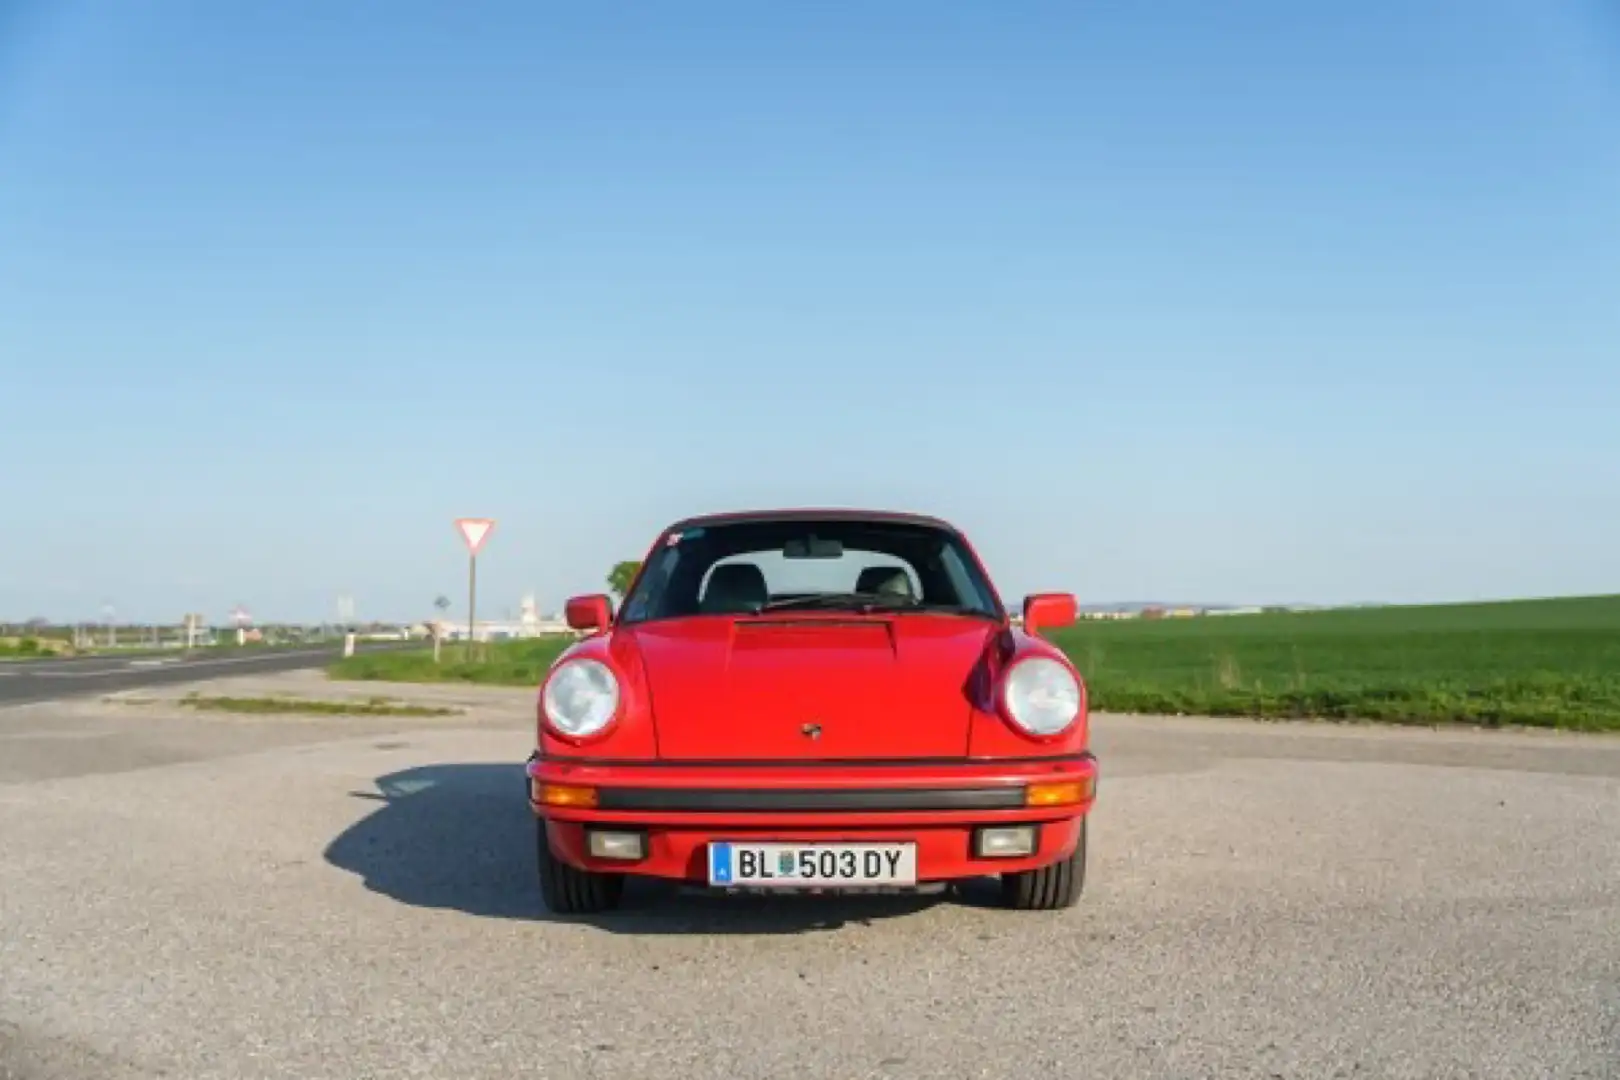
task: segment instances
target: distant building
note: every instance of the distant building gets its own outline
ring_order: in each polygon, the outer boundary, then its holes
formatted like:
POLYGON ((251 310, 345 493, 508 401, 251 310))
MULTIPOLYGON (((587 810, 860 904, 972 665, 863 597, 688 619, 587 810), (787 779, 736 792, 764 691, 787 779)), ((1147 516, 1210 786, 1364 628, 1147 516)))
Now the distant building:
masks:
MULTIPOLYGON (((526 639, 570 633, 566 621, 560 617, 541 614, 533 594, 522 597, 518 619, 478 620, 473 628, 475 638, 480 641, 526 639)), ((469 634, 466 620, 458 621, 452 618, 438 620, 442 639, 453 641, 465 640, 469 634)))

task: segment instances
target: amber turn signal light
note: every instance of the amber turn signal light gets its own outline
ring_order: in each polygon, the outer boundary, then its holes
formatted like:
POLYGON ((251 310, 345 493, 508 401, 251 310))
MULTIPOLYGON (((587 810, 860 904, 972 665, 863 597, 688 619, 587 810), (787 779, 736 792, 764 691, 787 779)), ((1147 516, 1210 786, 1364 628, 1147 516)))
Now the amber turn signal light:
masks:
POLYGON ((539 802, 544 805, 581 808, 593 808, 597 806, 597 790, 591 787, 556 784, 544 784, 540 786, 539 802))
POLYGON ((1090 779, 1035 783, 1026 786, 1026 807, 1051 807, 1075 805, 1085 802, 1091 798, 1094 790, 1094 782, 1090 779))

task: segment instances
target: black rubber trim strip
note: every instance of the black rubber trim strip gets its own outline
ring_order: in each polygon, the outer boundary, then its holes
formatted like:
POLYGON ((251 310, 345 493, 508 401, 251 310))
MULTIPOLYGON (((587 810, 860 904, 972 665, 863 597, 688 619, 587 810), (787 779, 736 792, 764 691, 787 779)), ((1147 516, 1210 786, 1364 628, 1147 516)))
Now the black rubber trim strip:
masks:
POLYGON ((1021 809, 1025 807, 1025 789, 1021 786, 954 788, 775 789, 669 788, 599 788, 597 808, 602 810, 658 812, 809 812, 832 811, 948 811, 1021 809))
POLYGON ((980 758, 950 757, 946 758, 806 759, 617 759, 564 755, 531 755, 531 761, 582 766, 624 768, 833 768, 923 768, 1047 764, 1095 761, 1094 754, 1088 752, 1026 757, 980 758))

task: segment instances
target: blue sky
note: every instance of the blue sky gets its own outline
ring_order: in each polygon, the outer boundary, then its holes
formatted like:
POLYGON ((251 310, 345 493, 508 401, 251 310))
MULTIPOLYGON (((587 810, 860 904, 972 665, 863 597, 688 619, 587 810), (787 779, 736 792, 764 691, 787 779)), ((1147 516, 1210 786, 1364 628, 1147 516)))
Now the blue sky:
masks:
POLYGON ((451 519, 484 514, 500 522, 480 562, 481 608, 496 615, 533 589, 548 610, 642 550, 667 520, 702 510, 850 503, 940 512, 969 531, 1005 594, 1068 588, 1087 600, 1412 601, 1620 590, 1620 14, 1600 0, 1411 0, 969 4, 547 3, 0 3, 0 616, 172 618, 244 602, 260 618, 330 618, 347 591, 363 617, 419 616, 442 591, 462 607, 466 564, 451 519))

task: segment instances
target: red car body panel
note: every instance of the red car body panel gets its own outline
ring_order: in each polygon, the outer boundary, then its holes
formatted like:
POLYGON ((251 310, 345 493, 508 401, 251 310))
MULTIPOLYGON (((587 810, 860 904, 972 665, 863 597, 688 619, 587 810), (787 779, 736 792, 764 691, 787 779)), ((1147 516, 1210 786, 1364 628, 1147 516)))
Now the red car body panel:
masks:
POLYGON ((714 759, 964 757, 968 755, 971 705, 963 692, 964 674, 973 670, 995 628, 982 621, 945 616, 856 617, 810 613, 733 619, 702 617, 657 622, 628 629, 652 682, 659 757, 669 760, 714 759), (811 741, 800 732, 803 723, 820 723, 822 735, 811 741))
MULTIPOLYGON (((843 612, 778 610, 757 614, 674 617, 610 627, 573 644, 555 664, 583 657, 607 663, 620 680, 617 719, 601 732, 584 739, 565 737, 539 716, 536 750, 528 765, 530 800, 554 855, 577 869, 707 883, 707 844, 718 841, 904 841, 916 844, 919 882, 1013 872, 1049 865, 1073 854, 1094 799, 1098 763, 1091 754, 1083 679, 1077 720, 1056 736, 1040 739, 1006 718, 999 699, 1004 673, 1022 659, 1045 656, 1073 670, 1061 650, 1007 620, 924 612, 843 612), (1036 823, 1038 849, 1028 857, 977 858, 971 837, 978 826, 1036 823), (588 825, 640 830, 647 838, 646 856, 633 864, 591 857, 584 837, 588 825), (1086 798, 1053 808, 1022 805, 1028 784, 1082 781, 1086 798), (547 784, 592 788, 602 796, 597 806, 551 806, 540 801, 547 784)), ((651 551, 685 529, 732 520, 728 514, 671 525, 651 551)), ((870 519, 923 522, 951 529, 936 519, 878 514, 870 519)), ((851 511, 795 511, 766 516, 860 515, 851 511)))

